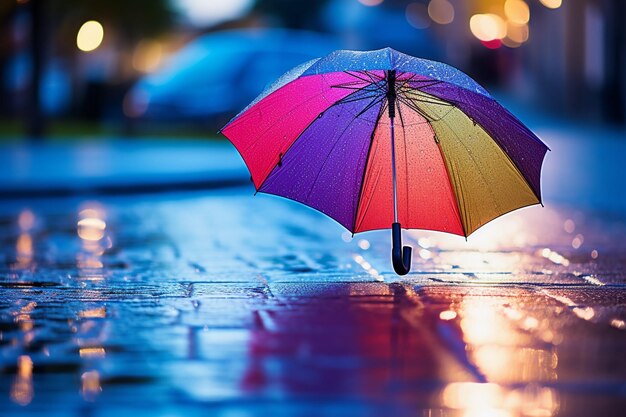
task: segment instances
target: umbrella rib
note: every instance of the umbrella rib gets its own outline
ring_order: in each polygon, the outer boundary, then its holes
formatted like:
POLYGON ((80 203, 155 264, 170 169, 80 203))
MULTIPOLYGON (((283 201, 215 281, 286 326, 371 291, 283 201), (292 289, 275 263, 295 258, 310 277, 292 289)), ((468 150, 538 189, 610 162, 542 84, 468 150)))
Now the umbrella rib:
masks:
MULTIPOLYGON (((379 122, 387 107, 386 104, 382 104, 380 109, 375 121, 374 126, 370 135, 370 143, 368 149, 366 157, 362 176, 361 180, 361 184, 356 202, 356 209, 354 215, 354 219, 353 223, 352 232, 354 234, 357 228, 357 224, 356 224, 359 211, 360 203, 362 197, 363 189, 365 188, 366 176, 368 169, 368 165, 371 153, 375 135, 376 130, 379 122)), ((366 211, 369 206, 369 204, 367 204, 366 211)), ((386 97, 382 99, 386 101, 386 97)))
POLYGON ((403 95, 408 99, 413 100, 420 102, 424 102, 432 104, 436 104, 444 106, 453 106, 454 104, 427 93, 421 92, 423 91, 408 88, 402 91, 405 93, 411 93, 403 95))
MULTIPOLYGON (((539 190, 536 191, 519 167, 517 162, 512 159, 502 144, 480 123, 470 116, 458 106, 458 102, 451 100, 448 104, 458 109, 476 125, 480 126, 483 131, 490 137, 503 152, 529 187, 532 192, 538 200, 539 204, 543 205, 541 196, 539 190)), ((518 119, 504 107, 500 106, 510 121, 516 126, 517 126, 533 140, 539 143, 548 149, 550 149, 543 142, 518 119)), ((496 119, 479 108, 468 104, 474 109, 493 121, 497 123, 496 119)), ((443 100, 433 94, 421 92, 421 94, 426 94, 441 100, 443 100)), ((443 119, 449 112, 442 116, 439 120, 443 119)), ((429 103, 433 105, 437 103, 429 103)), ((425 99, 423 102, 427 102, 425 99)))
POLYGON ((311 194, 314 189, 325 166, 328 161, 329 157, 332 153, 335 148, 339 143, 341 139, 350 126, 358 119, 360 115, 375 105, 377 101, 383 101, 381 100, 374 100, 368 104, 364 110, 363 110, 356 116, 346 125, 341 133, 337 138, 334 145, 328 153, 322 165, 319 170, 313 183, 309 191, 305 200, 307 204, 311 194))
MULTIPOLYGON (((414 101, 407 97, 405 101, 401 96, 400 101, 405 104, 410 108, 426 118, 426 123, 429 127, 435 138, 435 141, 438 148, 446 170, 447 177, 453 192, 454 196, 455 203, 459 212, 459 220, 465 237, 467 237, 467 232, 466 232, 464 223, 461 217, 462 213, 460 209, 458 198, 454 190, 456 189, 453 184, 451 178, 450 173, 447 168, 446 159, 440 144, 436 137, 436 134, 432 125, 433 122, 440 121, 445 117, 455 108, 454 105, 450 104, 451 108, 448 112, 439 119, 434 119, 424 114, 424 113, 417 105, 414 101), (407 100, 410 104, 406 102, 407 100)), ((398 106, 399 110, 402 106, 398 106)), ((406 142, 405 147, 406 149, 406 142)), ((402 118, 401 121, 402 124, 402 118)))
MULTIPOLYGON (((292 142, 282 154, 284 159, 284 157, 305 131, 309 129, 311 125, 317 121, 320 117, 315 117, 295 138, 292 142)), ((274 169, 278 166, 278 162, 281 162, 282 158, 269 170, 269 172, 256 190, 259 191, 267 180, 274 169)), ((333 107, 342 104, 342 99, 333 103, 324 110, 321 114, 333 107)), ((268 132, 274 125, 272 125, 247 148, 246 150, 255 144, 259 140, 261 136, 268 132)), ((354 92, 350 93, 347 97, 357 94, 358 90, 354 92)), ((284 115, 280 120, 281 121, 283 120, 288 116, 284 115)), ((308 100, 300 104, 301 105, 308 102, 308 100)))
POLYGON ((351 97, 350 99, 346 100, 345 98, 338 101, 337 104, 344 104, 358 101, 370 98, 376 98, 380 96, 377 94, 363 95, 365 96, 357 97, 357 96, 356 92, 360 91, 362 90, 357 90, 357 91, 349 96, 347 97, 351 97))
POLYGON ((418 75, 414 73, 408 78, 399 80, 401 83, 396 88, 397 91, 400 91, 405 88, 405 87, 409 81, 413 80, 413 79, 418 75))
POLYGON ((441 103, 434 102, 430 102, 426 100, 415 100, 411 98, 407 97, 400 97, 400 100, 410 108, 417 112, 424 117, 427 121, 431 122, 435 121, 439 121, 446 117, 454 108, 457 108, 452 104, 446 102, 445 106, 450 108, 446 113, 439 117, 433 117, 429 115, 422 109, 421 109, 417 103, 422 103, 438 105, 441 103))
POLYGON ((348 89, 353 90, 361 90, 367 87, 359 86, 357 87, 355 86, 359 84, 355 82, 355 83, 350 84, 346 84, 334 85, 330 86, 330 88, 348 89))
MULTIPOLYGON (((300 103, 293 108, 283 114, 279 119, 260 134, 258 135, 256 139, 245 148, 245 151, 249 150, 253 146, 268 132, 273 128, 279 123, 286 119, 297 109, 305 105, 309 102, 324 94, 325 93, 319 93, 300 103)), ((245 121, 245 117, 242 117, 235 122, 240 122, 241 120, 245 121)), ((356 93, 350 93, 347 97, 351 95, 356 93)))
MULTIPOLYGON (((363 220, 367 217, 367 214, 371 205, 372 199, 370 198, 367 202, 366 206, 365 207, 361 221, 362 224, 363 220)), ((373 189, 376 189, 380 178, 380 168, 376 173, 376 177, 374 183, 373 189)), ((362 187, 362 189, 365 185, 363 182, 362 187)), ((357 228, 355 224, 355 226, 355 231, 357 228)), ((358 207, 357 209, 357 214, 358 212, 358 207)), ((366 164, 366 168, 367 170, 367 166, 366 164)))
POLYGON ((371 77, 374 77, 380 81, 384 81, 386 78, 383 76, 379 76, 373 72, 367 70, 363 70, 359 72, 366 73, 371 77))
POLYGON ((363 114, 375 105, 381 102, 386 99, 383 97, 377 97, 377 99, 373 100, 362 110, 356 115, 356 118, 360 117, 363 114))
POLYGON ((356 75, 357 74, 361 74, 361 72, 353 71, 345 71, 343 72, 366 83, 370 84, 370 83, 374 84, 376 82, 372 82, 372 80, 367 78, 363 78, 356 75))
POLYGON ((443 83, 443 81, 437 80, 433 80, 427 79, 429 80, 411 80, 412 82, 417 83, 425 83, 417 87, 414 88, 418 90, 422 88, 426 88, 439 84, 443 83))
POLYGON ((407 99, 405 99, 400 96, 398 96, 399 101, 407 106, 422 116, 428 122, 433 121, 437 120, 436 119, 427 114, 421 109, 412 101, 407 99))
MULTIPOLYGON (((477 122, 472 118, 469 117, 465 112, 461 110, 472 122, 480 127, 489 137, 499 147, 519 173, 522 177, 533 193, 538 200, 539 204, 543 204, 539 190, 535 190, 534 188, 519 167, 516 161, 511 158, 505 148, 494 137, 482 124, 477 122)), ((507 111, 514 120, 513 121, 519 126, 527 130, 529 130, 509 112, 507 111)), ((491 116, 482 111, 478 107, 477 111, 478 111, 485 115, 493 121, 496 120, 491 116)), ((535 136, 533 132, 529 132, 534 136, 535 136)))
MULTIPOLYGON (((463 218, 464 214, 467 213, 465 205, 465 200, 463 199, 464 204, 463 205, 464 209, 465 210, 461 211, 461 207, 459 201, 459 196, 457 196, 456 189, 452 181, 452 176, 448 168, 443 150, 440 143, 436 140, 436 145, 439 151, 444 167, 450 188, 453 198, 455 204, 458 212, 459 220, 464 237, 467 238, 467 234, 463 218)), ((434 135, 437 136, 431 124, 429 122, 428 125, 434 135)), ((461 192, 460 188, 458 192, 461 192)))
MULTIPOLYGON (((494 142, 514 168, 519 175, 523 178, 524 182, 529 188, 530 190, 537 199, 539 203, 541 203, 541 199, 530 184, 527 178, 523 174, 515 162, 510 157, 508 154, 493 136, 479 123, 478 123, 453 103, 450 103, 450 110, 438 119, 434 119, 429 123, 442 121, 444 123, 456 138, 459 143, 464 147, 474 164, 478 168, 477 170, 485 184, 487 183, 486 178, 481 169, 479 169, 474 156, 466 145, 448 123, 446 118, 455 108, 482 130, 486 134, 488 138, 494 142)), ((501 205, 500 205, 495 197, 491 188, 487 187, 497 210, 502 211, 501 205)))
MULTIPOLYGON (((457 140, 465 149, 470 157, 482 179, 484 184, 487 185, 486 177, 481 169, 480 169, 472 152, 470 152, 469 148, 461 139, 454 130, 448 123, 445 119, 440 119, 448 128, 456 138, 457 140)), ((498 211, 503 210, 495 197, 491 188, 487 186, 487 189, 493 200, 498 211)), ((468 116, 459 109, 466 117, 468 116)), ((491 136, 487 134, 488 137, 492 140, 491 136)), ((507 154, 503 151, 502 151, 505 155, 507 154)))
POLYGON ((359 86, 358 89, 362 89, 371 86, 371 82, 370 84, 369 81, 359 79, 359 81, 355 81, 345 82, 340 84, 330 85, 331 88, 349 88, 353 86, 359 86))
POLYGON ((383 84, 384 78, 377 77, 376 75, 371 73, 367 71, 359 71, 356 73, 365 75, 368 78, 363 78, 356 75, 352 72, 348 71, 343 71, 347 74, 365 82, 368 83, 368 86, 374 86, 378 90, 386 94, 385 88, 378 84, 383 84), (377 79, 372 78, 376 76, 377 79))
POLYGON ((376 86, 379 90, 387 92, 383 86, 382 86, 377 85, 382 83, 380 82, 384 80, 382 79, 377 79, 379 80, 374 79, 372 74, 370 72, 366 71, 362 72, 369 78, 372 84, 372 85, 376 86))

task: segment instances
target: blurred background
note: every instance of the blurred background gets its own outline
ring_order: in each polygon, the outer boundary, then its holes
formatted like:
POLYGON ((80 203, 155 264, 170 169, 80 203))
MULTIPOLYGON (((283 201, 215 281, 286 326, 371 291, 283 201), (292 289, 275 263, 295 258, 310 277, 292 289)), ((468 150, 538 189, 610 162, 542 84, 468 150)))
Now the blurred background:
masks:
POLYGON ((626 122, 626 3, 620 0, 363 0, 240 0, 218 1, 186 0, 93 0, 5 0, 0 3, 0 136, 6 140, 43 140, 47 138, 80 138, 154 136, 216 137, 215 131, 253 99, 268 83, 293 66, 336 49, 375 49, 389 46, 412 55, 446 62, 463 70, 507 103, 558 118, 565 123, 569 120, 623 126, 626 122))
POLYGON ((552 417, 622 416, 626 401, 626 163, 626 0, 0 0, 0 416, 89 416, 255 416, 445 416, 552 417), (353 236, 327 217, 300 204, 269 196, 252 197, 254 190, 240 155, 217 131, 285 70, 339 48, 375 49, 389 46, 408 54, 450 63, 477 80, 550 146, 542 171, 543 207, 529 207, 490 223, 468 239, 429 231, 406 231, 403 239, 414 248, 414 273, 400 280, 390 269, 388 230, 353 236))

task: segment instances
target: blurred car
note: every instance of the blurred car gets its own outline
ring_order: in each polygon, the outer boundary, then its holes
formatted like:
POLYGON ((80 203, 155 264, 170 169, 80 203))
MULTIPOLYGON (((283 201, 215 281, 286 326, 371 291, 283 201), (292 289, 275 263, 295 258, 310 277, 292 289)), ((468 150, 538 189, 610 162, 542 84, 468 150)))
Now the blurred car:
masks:
POLYGON ((266 86, 288 70, 311 59, 323 56, 339 47, 333 38, 318 33, 278 29, 247 29, 225 31, 204 35, 196 39, 169 58, 161 69, 140 79, 131 89, 125 106, 127 115, 139 120, 160 121, 201 121, 209 123, 221 123, 232 117, 259 95, 266 86))
MULTIPOLYGON (((407 2, 392 1, 380 3, 378 7, 370 7, 363 2, 351 0, 330 0, 325 7, 322 14, 323 27, 343 40, 347 49, 367 50, 391 47, 399 51, 412 55, 433 60, 441 60, 445 58, 442 54, 445 50, 445 46, 440 39, 435 36, 428 13, 423 16, 413 16, 414 19, 420 19, 421 28, 417 28, 409 22, 407 2)), ((420 4, 425 12, 428 8, 422 3, 414 3, 408 5, 420 4)))

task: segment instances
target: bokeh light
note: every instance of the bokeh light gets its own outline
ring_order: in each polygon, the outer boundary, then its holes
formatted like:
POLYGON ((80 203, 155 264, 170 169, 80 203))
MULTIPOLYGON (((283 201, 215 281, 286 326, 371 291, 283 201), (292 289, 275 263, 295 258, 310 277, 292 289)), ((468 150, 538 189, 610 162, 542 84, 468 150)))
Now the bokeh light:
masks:
POLYGON ((530 18, 530 11, 528 6, 526 2, 522 0, 506 0, 504 6, 504 10, 506 18, 512 23, 520 25, 528 23, 530 18))
POLYGON ((511 23, 507 23, 507 38, 515 43, 519 44, 523 43, 527 41, 529 37, 529 30, 528 25, 518 25, 511 23))
POLYGON ((163 53, 163 49, 160 42, 148 40, 142 40, 137 46, 134 52, 132 62, 133 68, 141 72, 148 73, 157 69, 161 62, 163 53))
POLYGON ((427 6, 421 3, 414 2, 407 5, 406 10, 406 18, 409 24, 413 27, 417 29, 427 29, 430 25, 430 20, 428 14, 427 6))
POLYGON ((544 6, 548 8, 555 9, 559 8, 562 4, 562 0, 540 0, 540 1, 544 6))
POLYGON ((480 40, 486 42, 504 38, 506 35, 506 25, 504 20, 499 16, 495 14, 476 14, 471 17, 470 22, 470 29, 473 35, 480 40))
POLYGON ((104 30, 102 25, 99 22, 91 20, 84 23, 79 30, 77 36, 76 40, 77 46, 81 51, 88 52, 92 51, 98 48, 101 44, 103 40, 104 34, 104 30))
POLYGON ((431 0, 428 6, 428 13, 431 19, 435 22, 439 24, 447 24, 451 23, 454 19, 455 13, 453 5, 447 0, 431 0))

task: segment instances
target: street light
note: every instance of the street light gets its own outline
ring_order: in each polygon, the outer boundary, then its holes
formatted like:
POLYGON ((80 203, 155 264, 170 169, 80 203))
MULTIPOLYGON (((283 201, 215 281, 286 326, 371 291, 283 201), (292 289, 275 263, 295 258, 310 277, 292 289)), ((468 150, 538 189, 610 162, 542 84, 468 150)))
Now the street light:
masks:
POLYGON ((76 43, 77 41, 77 46, 81 51, 88 52, 92 51, 98 48, 102 42, 104 34, 104 31, 102 26, 99 22, 92 20, 84 23, 79 30, 77 36, 76 43))

